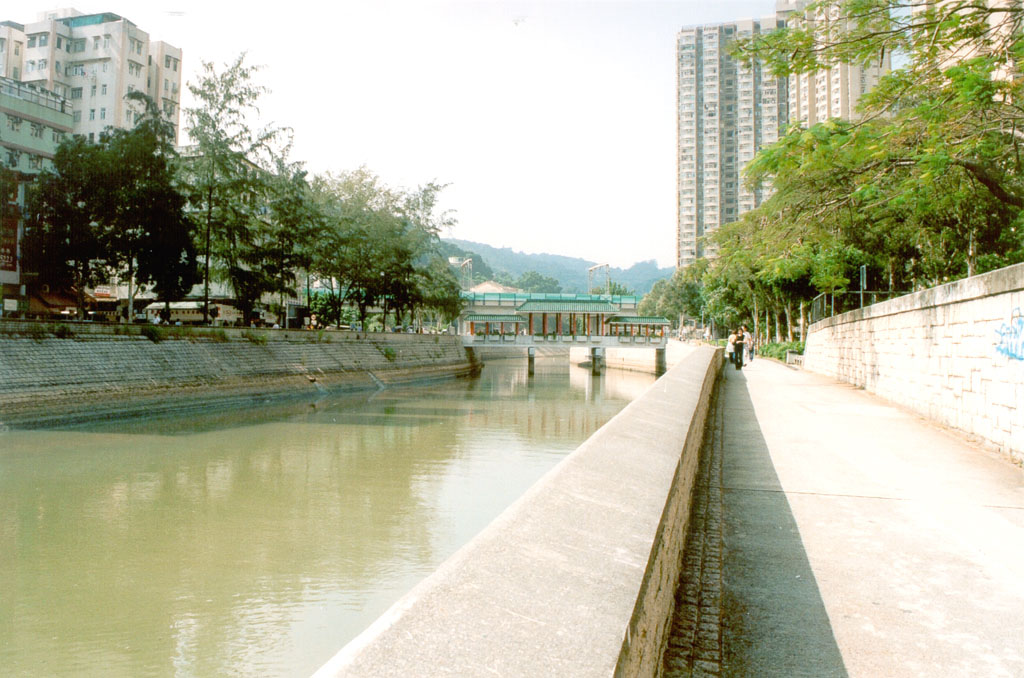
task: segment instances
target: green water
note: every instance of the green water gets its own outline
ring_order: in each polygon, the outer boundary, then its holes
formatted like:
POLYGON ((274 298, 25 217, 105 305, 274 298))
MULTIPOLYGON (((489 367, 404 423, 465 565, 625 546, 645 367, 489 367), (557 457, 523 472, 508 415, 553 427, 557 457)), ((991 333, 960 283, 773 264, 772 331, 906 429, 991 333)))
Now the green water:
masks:
POLYGON ((524 362, 488 365, 479 379, 451 381, 349 397, 267 403, 226 411, 198 407, 182 416, 109 422, 63 430, 0 432, 0 676, 142 677, 147 676, 308 676, 410 588, 477 533, 537 479, 654 381, 650 376, 615 371, 599 378, 555 360, 539 363, 535 378, 527 378, 524 362))

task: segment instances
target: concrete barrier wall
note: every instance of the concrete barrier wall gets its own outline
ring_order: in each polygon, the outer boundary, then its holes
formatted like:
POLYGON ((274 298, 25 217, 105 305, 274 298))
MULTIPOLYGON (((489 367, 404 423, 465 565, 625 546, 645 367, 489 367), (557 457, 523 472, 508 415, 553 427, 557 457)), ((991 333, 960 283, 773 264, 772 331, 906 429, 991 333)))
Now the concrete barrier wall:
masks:
POLYGON ((206 404, 218 398, 368 388, 404 381, 467 374, 472 368, 457 337, 442 335, 406 335, 293 332, 251 333, 248 339, 237 333, 221 334, 218 339, 203 337, 168 339, 156 343, 140 336, 120 336, 98 333, 94 327, 74 328, 75 336, 67 338, 23 336, 24 324, 12 331, 7 325, 0 327, 0 424, 37 424, 113 414, 127 410, 172 409, 191 399, 206 404))
POLYGON ((892 300, 815 323, 808 334, 803 368, 848 382, 906 406, 931 419, 981 438, 989 445, 1024 463, 1024 263, 892 300))
POLYGON ((590 677, 659 675, 677 584, 699 454, 712 391, 721 365, 721 350, 703 346, 666 374, 536 484, 525 495, 314 674, 317 678, 352 676, 403 677, 417 675, 590 677))

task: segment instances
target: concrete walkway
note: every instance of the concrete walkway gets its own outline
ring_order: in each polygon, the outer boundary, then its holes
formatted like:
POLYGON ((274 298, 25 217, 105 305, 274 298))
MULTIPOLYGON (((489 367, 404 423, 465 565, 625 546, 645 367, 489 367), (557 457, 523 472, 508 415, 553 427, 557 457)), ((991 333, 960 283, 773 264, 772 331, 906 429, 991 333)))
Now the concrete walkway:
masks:
POLYGON ((761 359, 738 372, 726 365, 704 471, 704 491, 697 503, 699 533, 690 540, 673 639, 665 659, 667 676, 841 677, 1024 677, 1024 470, 892 404, 842 383, 761 359))

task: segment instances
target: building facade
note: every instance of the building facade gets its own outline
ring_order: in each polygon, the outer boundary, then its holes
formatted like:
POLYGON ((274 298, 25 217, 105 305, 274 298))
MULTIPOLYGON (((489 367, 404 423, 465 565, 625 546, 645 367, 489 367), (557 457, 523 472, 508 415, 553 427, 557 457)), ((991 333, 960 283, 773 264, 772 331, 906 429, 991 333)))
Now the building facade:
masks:
POLYGON ((745 67, 729 54, 730 45, 738 38, 776 29, 783 25, 781 16, 762 19, 682 28, 677 37, 678 168, 677 183, 677 266, 685 267, 703 256, 713 255, 701 238, 723 224, 735 221, 744 212, 754 208, 766 197, 761 190, 751 190, 743 185, 742 170, 760 148, 777 140, 788 125, 787 83, 782 79, 773 77, 757 62, 745 67))
POLYGON ((32 180, 33 175, 51 167, 56 148, 65 137, 72 132, 72 115, 69 103, 54 93, 26 83, 0 77, 0 182, 0 295, 3 299, 0 314, 24 310, 26 302, 20 266, 20 241, 23 230, 22 211, 24 204, 25 185, 32 180))
POLYGON ((176 140, 179 130, 181 82, 181 50, 164 42, 151 40, 148 34, 129 20, 114 13, 83 14, 73 9, 60 9, 42 13, 32 23, 0 22, 0 75, 44 89, 66 98, 72 107, 73 132, 94 140, 108 126, 127 129, 132 127, 142 113, 140 105, 125 101, 125 95, 134 91, 146 92, 157 104, 167 120, 174 125, 176 140))
POLYGON ((833 118, 854 119, 860 97, 874 87, 890 66, 888 55, 881 64, 866 65, 838 64, 828 70, 782 78, 772 76, 765 65, 756 61, 747 67, 728 55, 732 41, 779 29, 791 22, 813 22, 814 30, 822 36, 831 35, 844 21, 835 5, 812 12, 806 11, 807 0, 778 0, 775 15, 761 19, 682 28, 677 37, 678 156, 677 183, 677 267, 685 267, 701 257, 715 254, 702 237, 760 205, 771 193, 771 187, 750 188, 743 182, 743 170, 761 148, 778 141, 792 122, 807 126, 833 118))
MULTIPOLYGON (((855 118, 857 106, 861 97, 876 86, 883 75, 890 70, 891 62, 888 50, 880 62, 867 65, 839 63, 826 70, 790 76, 787 83, 791 121, 807 126, 835 118, 850 120, 855 118)), ((822 39, 843 29, 846 19, 840 14, 838 6, 832 5, 812 11, 804 9, 805 1, 780 2, 777 10, 780 17, 784 18, 788 25, 809 24, 822 39)))

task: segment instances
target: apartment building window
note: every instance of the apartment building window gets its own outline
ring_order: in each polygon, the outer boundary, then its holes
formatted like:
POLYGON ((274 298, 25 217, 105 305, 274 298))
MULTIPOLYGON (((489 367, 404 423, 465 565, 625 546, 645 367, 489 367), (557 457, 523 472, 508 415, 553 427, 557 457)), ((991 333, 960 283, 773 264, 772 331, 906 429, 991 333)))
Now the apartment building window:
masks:
POLYGON ((106 73, 108 68, 108 66, 107 62, 103 62, 102 67, 102 72, 106 73))
POLYGON ((63 41, 62 36, 58 35, 57 37, 56 35, 56 47, 57 49, 61 49, 63 45, 63 41))
POLYGON ((83 92, 83 87, 71 88, 71 94, 70 99, 81 99, 83 92))
POLYGON ((21 43, 19 42, 15 42, 14 45, 14 55, 19 57, 20 53, 20 49, 21 43))
POLYGON ((17 168, 19 164, 20 158, 20 153, 16 151, 7 150, 7 165, 11 168, 17 168))
POLYGON ((48 60, 46 59, 40 59, 38 62, 38 69, 41 70, 46 70, 48 66, 48 60))
POLYGON ((170 91, 169 90, 169 80, 165 78, 164 81, 164 89, 165 93, 170 91))
POLYGON ((30 133, 33 138, 42 138, 43 136, 44 126, 36 123, 32 123, 30 133))
POLYGON ((20 130, 20 126, 22 121, 19 117, 7 114, 7 127, 12 131, 16 132, 20 130))
POLYGON ((75 110, 73 113, 73 123, 77 123, 81 122, 81 113, 83 113, 79 110, 75 110))
POLYGON ((80 53, 85 51, 86 47, 86 40, 83 38, 79 39, 71 40, 71 53, 80 53))
POLYGON ((135 44, 135 48, 136 54, 140 55, 142 54, 142 50, 143 44, 141 41, 136 41, 135 44))
POLYGON ((35 170, 41 170, 43 166, 43 160, 42 156, 34 155, 29 155, 29 168, 35 170))
POLYGON ((94 143, 94 136, 95 136, 93 132, 89 132, 88 135, 88 139, 89 143, 94 143))
POLYGON ((103 44, 104 48, 108 48, 110 47, 110 43, 111 37, 109 34, 107 34, 103 36, 103 44))
POLYGON ((48 46, 48 34, 44 33, 38 35, 38 46, 43 47, 48 46))
POLYGON ((128 68, 130 75, 137 76, 141 76, 142 67, 141 64, 131 61, 129 61, 128 68))
POLYGON ((36 66, 36 62, 33 60, 30 60, 26 61, 26 73, 29 73, 34 71, 36 66))
POLYGON ((77 64, 71 64, 68 68, 69 72, 68 75, 73 76, 85 76, 85 68, 84 64, 79 63, 77 64))
POLYGON ((63 132, 55 129, 52 132, 52 140, 55 144, 59 144, 64 141, 65 136, 63 132))
POLYGON ((95 97, 97 92, 97 87, 96 85, 92 85, 90 89, 90 95, 91 97, 95 97))
POLYGON ((93 50, 95 51, 99 49, 100 45, 100 36, 94 36, 93 39, 93 50))
POLYGON ((100 110, 100 118, 101 120, 105 120, 106 116, 106 111, 105 107, 101 107, 100 110))
POLYGON ((96 113, 95 109, 90 109, 89 116, 89 120, 95 120, 95 113, 96 113))
POLYGON ((28 37, 28 41, 27 46, 28 48, 32 48, 36 47, 36 43, 37 39, 35 35, 33 35, 28 37))

